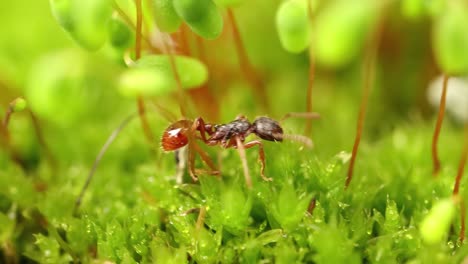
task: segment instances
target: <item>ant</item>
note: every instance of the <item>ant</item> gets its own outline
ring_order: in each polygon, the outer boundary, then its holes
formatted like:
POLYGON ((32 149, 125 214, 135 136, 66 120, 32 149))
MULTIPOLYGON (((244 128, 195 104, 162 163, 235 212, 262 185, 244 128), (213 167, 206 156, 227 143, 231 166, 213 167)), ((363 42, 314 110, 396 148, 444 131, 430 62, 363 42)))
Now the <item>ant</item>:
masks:
MULTIPOLYGON (((238 149, 244 169, 247 185, 251 188, 251 182, 245 155, 245 150, 258 145, 259 151, 259 160, 261 164, 261 177, 266 181, 271 181, 272 179, 265 176, 264 172, 265 166, 265 157, 262 140, 253 140, 245 143, 245 138, 251 134, 255 134, 258 137, 264 140, 277 142, 281 142, 285 139, 295 140, 302 143, 308 147, 312 147, 312 141, 305 136, 284 134, 283 130, 279 122, 271 118, 263 116, 255 119, 251 124, 244 115, 238 115, 235 120, 225 124, 217 125, 206 123, 200 116, 193 121, 187 120, 180 120, 170 125, 164 132, 161 141, 161 146, 164 151, 176 151, 188 144, 188 159, 189 173, 193 180, 197 181, 196 171, 194 165, 195 155, 194 151, 200 154, 201 159, 211 168, 211 174, 219 175, 219 173, 210 157, 194 141, 195 138, 203 141, 206 145, 211 146, 219 145, 224 148, 234 148, 238 149)), ((310 112, 308 113, 287 113, 281 120, 291 117, 318 118, 319 114, 310 112)))

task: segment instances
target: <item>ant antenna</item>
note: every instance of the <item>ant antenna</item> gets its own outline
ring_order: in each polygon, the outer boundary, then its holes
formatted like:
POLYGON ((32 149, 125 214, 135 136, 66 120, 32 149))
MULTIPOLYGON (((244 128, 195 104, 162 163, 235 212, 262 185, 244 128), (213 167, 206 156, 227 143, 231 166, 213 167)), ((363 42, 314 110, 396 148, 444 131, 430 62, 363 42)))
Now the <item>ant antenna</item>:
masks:
POLYGON ((74 210, 74 214, 76 214, 79 207, 82 201, 84 194, 88 187, 97 168, 103 156, 109 147, 113 142, 125 126, 133 119, 137 116, 137 113, 133 113, 123 120, 118 127, 114 130, 100 150, 88 175, 85 183, 82 188, 78 197, 75 202, 74 210))
POLYGON ((280 119, 280 123, 287 119, 291 117, 296 117, 310 119, 316 119, 320 118, 320 114, 319 114, 315 112, 291 112, 286 114, 280 119))
POLYGON ((314 146, 313 141, 308 137, 302 135, 290 134, 283 134, 283 139, 285 139, 300 143, 305 146, 309 148, 313 148, 314 146))

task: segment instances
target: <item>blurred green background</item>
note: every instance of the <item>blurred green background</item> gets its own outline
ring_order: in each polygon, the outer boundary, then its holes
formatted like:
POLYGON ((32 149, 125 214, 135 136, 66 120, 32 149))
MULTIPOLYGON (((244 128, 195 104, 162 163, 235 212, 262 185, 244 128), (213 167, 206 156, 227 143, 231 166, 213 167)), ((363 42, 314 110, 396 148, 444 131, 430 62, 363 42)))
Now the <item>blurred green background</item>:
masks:
MULTIPOLYGON (((336 241, 345 248, 342 259, 379 263, 379 252, 390 252, 383 257, 390 261, 426 260, 437 255, 443 261, 459 261, 467 250, 463 243, 454 247, 459 220, 448 236, 452 247, 444 241, 434 249, 422 244, 415 227, 429 209, 433 201, 450 195, 463 138, 463 125, 448 116, 442 129, 440 155, 444 165, 440 181, 427 181, 431 176, 430 142, 435 121, 435 110, 429 104, 426 96, 429 85, 441 72, 434 57, 433 36, 435 15, 405 7, 406 1, 385 1, 384 11, 370 13, 381 18, 363 25, 364 34, 356 42, 356 53, 347 62, 335 67, 317 61, 312 97, 313 112, 319 112, 322 118, 313 121, 311 137, 315 144, 314 150, 305 150, 298 144, 287 142, 280 144, 265 143, 267 174, 276 178, 272 185, 258 181, 257 151, 248 151, 248 158, 258 193, 254 195, 245 189, 241 164, 235 151, 203 147, 212 156, 221 160, 222 172, 228 175, 225 185, 207 178, 199 185, 189 185, 182 196, 174 185, 175 166, 173 154, 163 153, 159 146, 161 135, 170 122, 154 104, 167 108, 177 118, 182 118, 176 92, 144 98, 154 142, 148 144, 138 119, 133 119, 111 146, 100 164, 79 216, 72 216, 73 204, 98 152, 108 137, 126 117, 137 111, 136 99, 123 96, 119 91, 119 78, 127 68, 123 59, 125 53, 106 42, 98 51, 86 51, 54 19, 48 1, 0 1, 0 117, 4 117, 11 101, 20 96, 24 97, 36 118, 47 147, 42 146, 28 110, 13 114, 8 128, 11 146, 22 159, 22 166, 13 163, 4 147, 0 151, 0 238, 2 256, 10 263, 32 261, 54 263, 76 261, 88 262, 95 259, 126 263, 134 261, 177 260, 187 261, 186 250, 198 263, 238 261, 256 263, 260 258, 318 262, 333 261, 336 241), (356 182, 352 194, 343 191, 346 163, 352 148, 363 87, 363 69, 366 52, 365 38, 380 24, 381 30, 374 71, 376 80, 372 85, 360 152, 356 167, 356 182), (217 222, 214 210, 208 211, 207 230, 218 230, 218 235, 208 232, 207 245, 218 247, 212 250, 179 242, 194 234, 195 217, 181 218, 180 213, 195 207, 217 204, 219 210, 233 201, 250 205, 253 211, 231 225, 217 222), (299 215, 291 220, 267 206, 277 200, 287 208, 289 198, 297 208, 283 214, 299 215), (303 212, 311 197, 319 197, 317 220, 304 217, 303 212), (383 219, 392 211, 398 219, 391 223, 383 219), (209 253, 218 254, 216 258, 203 259, 209 253), (389 241, 395 237, 402 239, 400 244, 389 241), (184 196, 185 192, 196 197, 191 199, 184 196), (48 249, 54 256, 43 256, 48 249)), ((201 58, 208 70, 208 82, 187 92, 188 119, 200 116, 213 123, 228 123, 241 113, 252 119, 263 114, 279 120, 286 112, 305 112, 310 63, 308 50, 295 54, 287 52, 281 45, 276 26, 276 12, 283 1, 275 0, 246 1, 233 9, 240 34, 255 76, 265 88, 264 94, 242 73, 226 9, 220 9, 225 21, 222 34, 215 40, 200 39, 184 25, 193 57, 201 58)), ((304 134, 305 120, 292 119, 284 122, 283 127, 288 134, 304 134)), ((314 18, 320 22, 320 15, 337 1, 317 1, 314 18)), ((157 44, 163 33, 143 32, 157 44)), ((183 48, 177 33, 173 33, 175 51, 183 48)), ((429 11, 442 1, 423 1, 429 11)), ((310 36, 314 42, 314 22, 310 36)), ((366 4, 352 0, 353 5, 366 4)), ((233 211, 245 209, 233 206, 233 211)), ((147 48, 142 56, 150 54, 147 48)), ((338 37, 336 46, 342 45, 338 37)))

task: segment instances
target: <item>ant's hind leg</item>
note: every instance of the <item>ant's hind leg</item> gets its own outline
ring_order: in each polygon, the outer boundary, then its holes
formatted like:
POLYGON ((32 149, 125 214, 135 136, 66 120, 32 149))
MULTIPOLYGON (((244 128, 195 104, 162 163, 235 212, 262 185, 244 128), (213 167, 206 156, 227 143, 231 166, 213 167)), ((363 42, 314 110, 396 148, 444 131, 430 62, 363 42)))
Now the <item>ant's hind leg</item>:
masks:
POLYGON ((236 146, 234 145, 237 149, 243 166, 244 174, 246 182, 247 187, 250 189, 252 188, 252 182, 249 171, 246 156, 246 154, 243 142, 241 140, 238 136, 235 136, 236 144, 236 146))
POLYGON ((261 164, 261 176, 263 180, 267 181, 271 181, 274 179, 265 176, 264 172, 265 168, 265 156, 262 142, 258 140, 254 140, 244 144, 244 147, 247 149, 256 146, 260 147, 259 148, 259 160, 261 164))

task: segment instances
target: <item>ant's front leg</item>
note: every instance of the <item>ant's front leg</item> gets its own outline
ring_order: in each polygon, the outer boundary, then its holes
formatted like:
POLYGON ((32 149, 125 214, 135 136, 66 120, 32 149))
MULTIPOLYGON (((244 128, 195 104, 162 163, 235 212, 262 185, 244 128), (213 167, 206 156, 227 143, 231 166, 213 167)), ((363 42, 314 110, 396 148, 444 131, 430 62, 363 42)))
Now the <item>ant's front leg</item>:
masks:
POLYGON ((199 131, 200 133, 201 139, 205 142, 203 143, 208 144, 208 140, 206 135, 210 136, 214 133, 212 124, 208 124, 200 117, 199 117, 194 120, 191 130, 194 131, 199 131))

